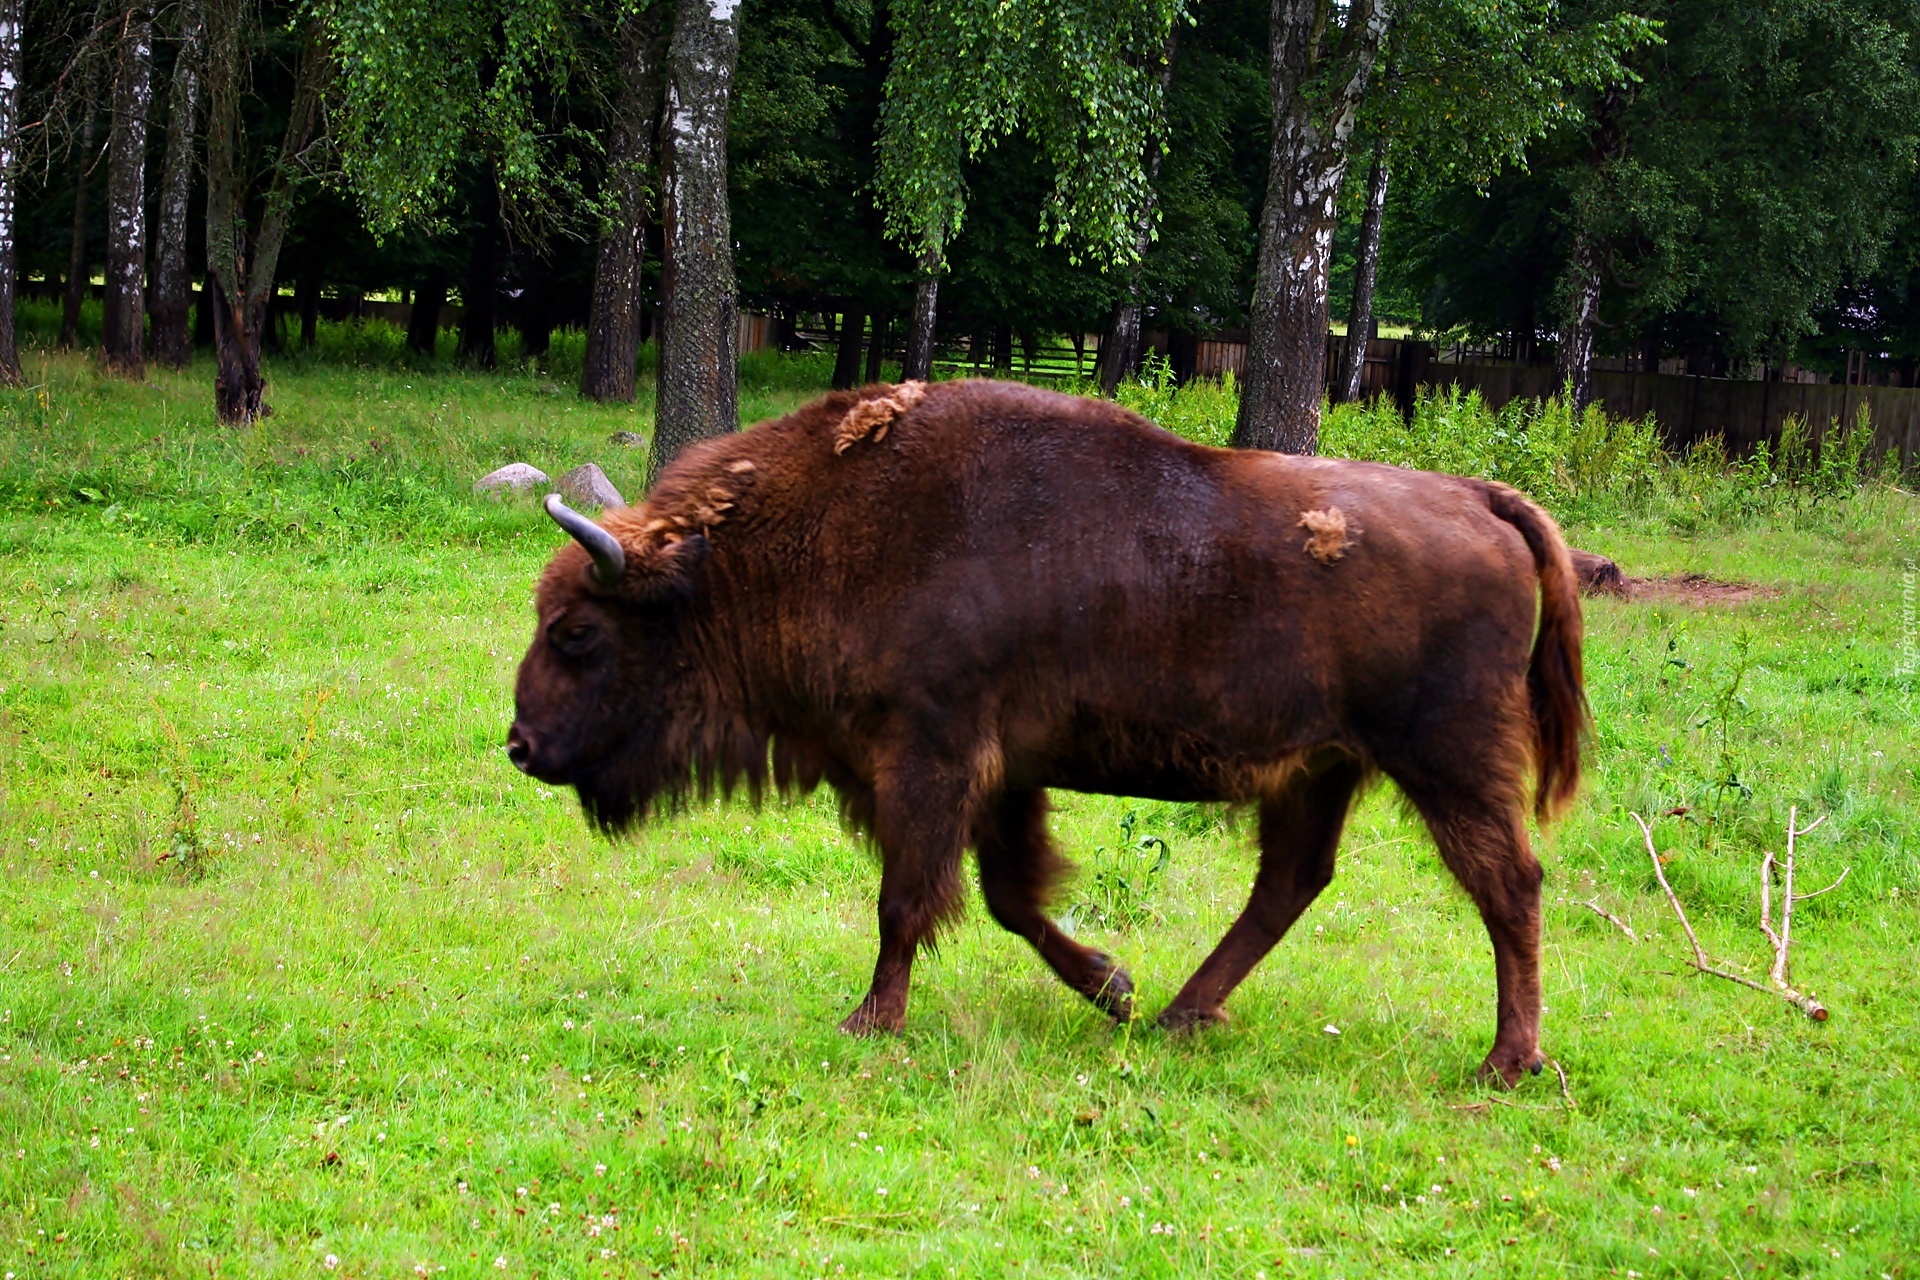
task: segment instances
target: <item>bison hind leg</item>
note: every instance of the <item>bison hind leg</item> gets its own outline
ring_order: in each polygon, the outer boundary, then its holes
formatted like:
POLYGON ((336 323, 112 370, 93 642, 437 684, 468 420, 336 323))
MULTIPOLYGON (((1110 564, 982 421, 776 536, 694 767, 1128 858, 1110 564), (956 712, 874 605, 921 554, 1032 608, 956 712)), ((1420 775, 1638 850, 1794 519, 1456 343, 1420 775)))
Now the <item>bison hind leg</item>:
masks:
POLYGON ((1497 987, 1496 1041, 1480 1067, 1480 1076, 1514 1086, 1524 1073, 1539 1074, 1544 1061, 1539 1049, 1541 1006, 1540 944, 1542 868, 1531 849, 1526 829, 1521 752, 1502 749, 1500 736, 1460 733, 1445 752, 1430 759, 1446 761, 1443 772, 1397 772, 1396 780, 1433 835, 1442 860, 1474 901, 1493 946, 1497 987), (1460 748, 1477 740, 1486 745, 1480 752, 1460 748))
POLYGON ((1229 1021, 1222 1006, 1228 995, 1279 940, 1332 879, 1338 842, 1354 795, 1369 775, 1369 766, 1352 756, 1331 754, 1307 763, 1276 795, 1261 803, 1259 822, 1260 864, 1248 904, 1218 945, 1158 1018, 1162 1027, 1178 1031, 1229 1021))
POLYGON ((983 897, 994 920, 1008 931, 1026 939, 1067 985, 1119 1022, 1131 1021, 1133 986, 1130 976, 1108 955, 1068 938, 1045 913, 1053 888, 1071 866, 1053 843, 1047 829, 1048 802, 1042 789, 1008 790, 987 803, 976 823, 975 839, 983 897))

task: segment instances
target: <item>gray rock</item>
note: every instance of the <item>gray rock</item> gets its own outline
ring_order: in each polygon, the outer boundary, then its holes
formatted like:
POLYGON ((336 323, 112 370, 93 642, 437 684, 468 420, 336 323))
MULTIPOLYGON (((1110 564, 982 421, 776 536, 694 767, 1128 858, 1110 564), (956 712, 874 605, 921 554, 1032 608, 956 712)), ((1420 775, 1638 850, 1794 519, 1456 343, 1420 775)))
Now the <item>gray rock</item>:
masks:
POLYGON ((620 507, 626 505, 622 496, 597 464, 588 463, 570 470, 555 483, 555 490, 572 506, 620 507))
POLYGON ((502 467, 480 478, 474 485, 475 492, 505 492, 522 493, 547 484, 550 478, 547 474, 528 464, 515 462, 502 467))
POLYGON ((636 432, 622 430, 611 434, 608 439, 610 444, 626 447, 643 447, 646 443, 646 437, 636 432))

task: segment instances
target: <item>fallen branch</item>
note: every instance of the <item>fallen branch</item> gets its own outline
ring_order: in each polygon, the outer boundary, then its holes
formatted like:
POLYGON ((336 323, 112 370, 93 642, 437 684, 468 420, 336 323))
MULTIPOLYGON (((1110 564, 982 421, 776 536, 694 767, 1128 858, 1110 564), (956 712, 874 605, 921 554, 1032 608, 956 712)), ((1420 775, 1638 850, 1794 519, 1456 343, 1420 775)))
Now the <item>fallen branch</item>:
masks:
POLYGON ((1638 939, 1633 929, 1620 919, 1602 907, 1596 898, 1581 903, 1595 913, 1614 925, 1631 940, 1637 943, 1638 939))
POLYGON ((1697 971, 1782 997, 1816 1021, 1827 1021, 1830 1012, 1815 999, 1794 989, 1788 981, 1788 951, 1791 939, 1791 904, 1831 890, 1845 879, 1846 871, 1832 884, 1814 894, 1795 895, 1792 890, 1795 841, 1824 823, 1824 816, 1803 829, 1797 827, 1797 806, 1791 808, 1788 826, 1788 851, 1781 905, 1781 925, 1776 933, 1772 923, 1772 875, 1776 860, 1770 850, 1762 861, 1761 929, 1775 950, 1770 986, 1712 964, 1703 949, 1678 898, 1665 875, 1649 825, 1636 811, 1629 814, 1640 828, 1658 880, 1686 934, 1694 954, 1689 962, 1697 971))
POLYGON ((1570 1091, 1567 1074, 1556 1058, 1547 1060, 1554 1070, 1559 1080, 1563 1103, 1568 1111, 1578 1110, 1578 1105, 1572 1096, 1570 1091))
MULTIPOLYGON (((1776 861, 1774 854, 1769 850, 1763 859, 1761 871, 1761 930, 1774 948, 1775 956, 1769 977, 1783 997, 1801 1008, 1816 1021, 1827 1021, 1828 1011, 1814 999, 1795 990, 1789 983, 1789 955, 1793 904, 1813 895, 1796 895, 1793 889, 1796 863, 1795 851, 1797 839, 1819 827, 1826 820, 1824 815, 1803 829, 1797 827, 1797 805, 1790 809, 1787 833, 1787 848, 1781 897, 1780 926, 1777 934, 1771 924, 1771 890, 1776 861)), ((1838 886, 1845 877, 1844 870, 1842 876, 1820 894, 1838 886)))

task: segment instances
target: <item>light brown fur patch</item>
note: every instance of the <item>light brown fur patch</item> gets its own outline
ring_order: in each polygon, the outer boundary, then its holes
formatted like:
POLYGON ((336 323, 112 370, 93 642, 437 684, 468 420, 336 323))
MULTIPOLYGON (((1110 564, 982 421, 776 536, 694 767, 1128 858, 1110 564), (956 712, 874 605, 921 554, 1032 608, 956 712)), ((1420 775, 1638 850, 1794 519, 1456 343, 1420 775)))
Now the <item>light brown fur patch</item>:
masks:
POLYGON ((835 429, 833 448, 836 455, 841 454, 863 439, 882 440, 895 419, 917 405, 927 394, 927 384, 920 381, 910 381, 896 386, 890 395, 861 401, 847 412, 835 429))
POLYGON ((1299 527, 1308 529, 1311 535, 1304 544, 1306 552, 1325 565, 1332 565, 1341 559, 1354 540, 1350 535, 1345 515, 1337 506, 1330 506, 1323 510, 1305 511, 1298 522, 1299 527))

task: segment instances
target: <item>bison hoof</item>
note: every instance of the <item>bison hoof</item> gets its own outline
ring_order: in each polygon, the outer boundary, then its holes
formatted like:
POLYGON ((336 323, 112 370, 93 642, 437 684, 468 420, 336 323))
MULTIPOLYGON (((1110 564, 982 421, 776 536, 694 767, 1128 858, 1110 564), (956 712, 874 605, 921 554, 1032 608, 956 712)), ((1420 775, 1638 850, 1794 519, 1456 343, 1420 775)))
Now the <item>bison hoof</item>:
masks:
POLYGON ((1232 1021, 1225 1010, 1218 1007, 1206 1008, 1179 1006, 1169 1006, 1156 1020, 1163 1029, 1177 1034, 1193 1032, 1207 1027, 1228 1025, 1232 1021))
POLYGON ((1098 961, 1094 984, 1087 994, 1091 1002, 1121 1024, 1132 1022, 1134 985, 1126 971, 1107 957, 1101 956, 1098 961))
POLYGON ((1545 1058, 1536 1050, 1521 1053, 1507 1052, 1496 1048, 1483 1062, 1478 1073, 1479 1078, 1486 1082, 1496 1081, 1509 1088, 1516 1087, 1523 1074, 1541 1075, 1545 1065, 1545 1058))
POLYGON ((846 1034, 866 1037, 897 1033, 904 1025, 904 1013, 890 1016, 880 1012, 870 1005, 863 1002, 840 1025, 839 1030, 846 1034))

